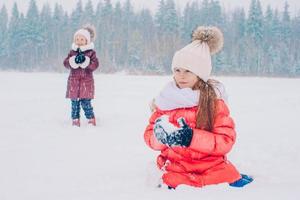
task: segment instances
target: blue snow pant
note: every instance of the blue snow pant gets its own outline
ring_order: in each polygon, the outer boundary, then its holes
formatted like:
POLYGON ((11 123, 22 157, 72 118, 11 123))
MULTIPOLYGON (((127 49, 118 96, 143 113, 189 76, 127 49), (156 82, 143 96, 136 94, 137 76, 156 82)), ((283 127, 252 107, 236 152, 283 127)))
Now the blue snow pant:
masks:
POLYGON ((79 119, 80 117, 80 104, 84 112, 84 113, 87 119, 91 119, 94 118, 94 114, 92 105, 91 104, 91 99, 71 99, 72 108, 71 115, 72 119, 79 119))

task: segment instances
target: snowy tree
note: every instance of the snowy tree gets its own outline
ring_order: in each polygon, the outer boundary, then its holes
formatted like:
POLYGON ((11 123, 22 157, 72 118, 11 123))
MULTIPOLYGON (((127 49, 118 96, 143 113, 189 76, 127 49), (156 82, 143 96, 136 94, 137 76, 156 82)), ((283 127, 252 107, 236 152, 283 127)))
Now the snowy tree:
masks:
POLYGON ((222 11, 222 10, 219 0, 211 0, 209 7, 210 8, 209 13, 209 21, 210 25, 214 25, 220 27, 222 27, 223 22, 222 11))
POLYGON ((199 25, 216 25, 222 30, 225 38, 225 44, 222 52, 213 57, 214 73, 232 73, 256 75, 287 75, 291 76, 300 75, 300 54, 298 48, 300 41, 299 31, 300 17, 290 15, 289 6, 287 1, 280 10, 273 10, 269 5, 263 13, 259 0, 252 0, 247 16, 242 8, 236 9, 231 12, 226 13, 220 4, 218 0, 189 1, 184 8, 183 13, 176 9, 174 0, 160 0, 157 12, 152 16, 151 12, 147 9, 135 11, 130 0, 123 1, 123 3, 117 2, 113 5, 110 0, 98 1, 95 11, 91 0, 86 1, 84 6, 81 0, 76 1, 76 7, 70 15, 56 2, 53 12, 48 4, 44 4, 40 13, 34 0, 30 0, 26 14, 20 13, 16 3, 9 15, 4 5, 0 11, 0 68, 13 68, 23 70, 64 70, 61 63, 66 54, 70 49, 74 32, 84 24, 90 23, 96 26, 97 38, 95 42, 95 47, 102 64, 102 71, 109 72, 126 69, 133 72, 140 71, 159 73, 170 73, 170 66, 174 52, 191 41, 191 32, 199 25))
POLYGON ((101 15, 99 20, 98 27, 97 31, 101 34, 99 39, 97 40, 100 42, 100 46, 101 45, 99 49, 101 53, 103 65, 103 71, 110 71, 113 66, 112 60, 113 48, 113 40, 112 36, 113 24, 113 8, 112 4, 110 0, 105 0, 105 2, 101 9, 100 13, 101 15))
POLYGON ((35 67, 40 61, 39 54, 39 50, 41 46, 43 46, 44 41, 42 35, 41 22, 39 19, 40 17, 38 9, 35 0, 31 0, 29 6, 29 8, 26 15, 25 24, 23 31, 24 31, 23 37, 24 49, 28 49, 22 53, 24 53, 26 58, 26 62, 25 65, 30 68, 31 67, 35 67))
MULTIPOLYGON (((101 27, 102 17, 102 13, 103 5, 101 1, 99 1, 96 7, 95 15, 95 19, 94 23, 97 33, 101 32, 102 30, 101 31, 102 25, 101 27)), ((98 38, 95 42, 95 47, 98 49, 102 48, 101 47, 101 40, 98 38)))
POLYGON ((175 8, 175 5, 174 0, 167 0, 165 7, 165 16, 164 21, 165 19, 164 27, 164 31, 168 33, 175 34, 178 32, 179 25, 177 12, 175 8))
POLYGON ((21 64, 22 66, 21 59, 16 59, 20 54, 22 50, 23 39, 20 37, 22 36, 20 31, 21 29, 21 22, 20 15, 17 4, 15 3, 14 3, 11 16, 8 27, 8 46, 9 50, 8 57, 11 62, 8 64, 12 67, 10 68, 20 68, 21 64))
POLYGON ((8 15, 7 10, 5 6, 4 5, 1 9, 0 14, 0 69, 5 67, 4 66, 7 64, 6 58, 8 53, 7 51, 8 45, 8 34, 7 36, 8 28, 8 15))
POLYGON ((91 0, 89 0, 85 6, 84 10, 82 14, 82 18, 81 20, 82 24, 93 24, 94 20, 94 12, 93 5, 91 0))
POLYGON ((264 38, 267 40, 271 38, 272 38, 272 27, 273 23, 272 25, 273 17, 273 12, 270 5, 268 5, 267 8, 264 19, 264 30, 263 35, 264 33, 264 38))
POLYGON ((122 9, 122 22, 123 26, 122 33, 122 42, 121 49, 122 47, 123 58, 122 58, 125 65, 125 66, 129 66, 130 60, 133 55, 130 54, 130 49, 132 49, 131 44, 132 46, 134 42, 135 41, 131 39, 132 33, 133 32, 135 31, 135 27, 134 16, 133 7, 130 0, 126 0, 126 1, 122 9))
POLYGON ((210 15, 210 8, 209 1, 207 0, 203 0, 200 7, 201 7, 200 12, 201 24, 204 25, 210 25, 210 19, 209 21, 210 15))
POLYGON ((189 42, 191 39, 191 34, 194 29, 199 25, 201 25, 200 12, 199 6, 198 2, 195 1, 190 4, 188 2, 184 10, 183 14, 182 27, 181 32, 182 30, 182 37, 185 43, 189 42))
MULTIPOLYGON (((58 59, 60 56, 62 52, 60 51, 62 50, 61 47, 62 41, 70 42, 73 41, 68 38, 63 38, 62 34, 60 34, 62 30, 60 29, 63 27, 63 23, 64 13, 62 6, 56 3, 54 9, 53 17, 52 21, 53 25, 52 34, 53 40, 52 38, 53 43, 52 44, 53 48, 52 50, 52 54, 55 59, 58 59)), ((65 34, 67 33, 65 32, 64 32, 65 34)))
POLYGON ((76 5, 76 9, 72 12, 71 17, 71 26, 73 31, 74 31, 81 27, 82 23, 83 9, 82 2, 83 1, 79 0, 76 5))
POLYGON ((53 33, 50 31, 48 30, 53 30, 52 23, 51 9, 49 5, 50 4, 45 4, 42 9, 40 16, 40 20, 41 32, 42 41, 40 43, 38 51, 38 56, 41 61, 42 62, 40 62, 42 66, 39 67, 46 67, 44 62, 50 59, 51 51, 53 48, 53 33))
POLYGON ((233 30, 235 38, 234 38, 235 40, 241 38, 243 38, 245 36, 246 28, 246 18, 244 9, 237 9, 233 12, 232 25, 233 26, 231 26, 233 30))
POLYGON ((153 17, 148 9, 143 9, 139 14, 137 17, 140 19, 138 25, 138 29, 141 34, 142 39, 142 43, 140 47, 137 48, 139 48, 143 51, 142 58, 142 64, 144 68, 145 71, 151 71, 151 68, 155 65, 153 59, 156 55, 155 49, 156 43, 157 34, 155 34, 156 31, 153 17))
POLYGON ((261 5, 259 0, 252 0, 251 3, 248 16, 247 29, 248 40, 247 43, 248 46, 247 55, 250 62, 248 64, 250 70, 252 74, 258 74, 261 69, 262 65, 263 52, 262 48, 263 40, 263 17, 261 5))
POLYGON ((159 30, 162 31, 164 30, 165 22, 165 6, 166 8, 165 2, 164 0, 160 0, 158 10, 156 13, 155 18, 155 22, 159 30))
POLYGON ((282 20, 282 27, 281 29, 282 34, 281 36, 283 41, 288 42, 290 37, 291 37, 291 23, 289 11, 289 6, 287 2, 285 2, 283 15, 282 20))
POLYGON ((280 40, 281 36, 281 25, 279 17, 279 13, 277 9, 274 11, 273 18, 271 28, 271 33, 275 41, 276 40, 280 40))
POLYGON ((251 3, 248 16, 247 30, 247 34, 255 41, 258 46, 261 42, 263 38, 263 16, 260 1, 258 0, 252 0, 251 3))
MULTIPOLYGON (((243 68, 245 68, 245 51, 246 47, 245 42, 245 38, 246 20, 245 13, 244 9, 240 8, 233 10, 232 18, 228 26, 231 27, 227 30, 225 29, 224 33, 224 37, 226 37, 226 43, 229 44, 224 47, 224 53, 223 57, 225 57, 231 61, 231 67, 230 69, 234 71, 234 72, 241 73, 243 72, 243 68), (229 56, 231 55, 235 55, 233 57, 229 56)), ((228 68, 230 65, 227 61, 227 63, 225 67, 228 68)), ((228 69, 227 69, 227 73, 228 73, 228 69)))

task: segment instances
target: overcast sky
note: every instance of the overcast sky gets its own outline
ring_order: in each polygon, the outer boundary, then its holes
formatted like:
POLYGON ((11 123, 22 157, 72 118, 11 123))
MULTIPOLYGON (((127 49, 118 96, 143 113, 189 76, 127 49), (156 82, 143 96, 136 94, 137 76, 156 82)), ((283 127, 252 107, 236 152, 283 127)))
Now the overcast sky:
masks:
MULTIPOLYGON (((75 7, 78 0, 35 0, 40 8, 44 3, 48 2, 52 8, 56 1, 63 6, 64 10, 68 11, 68 12, 72 11, 75 7)), ((155 12, 157 8, 158 4, 160 0, 131 0, 132 4, 133 4, 135 9, 148 8, 153 12, 155 12)), ((221 4, 227 9, 225 10, 231 10, 236 7, 243 7, 247 10, 251 0, 220 0, 221 4)), ((0 8, 5 4, 10 13, 14 1, 17 2, 20 10, 24 13, 27 11, 30 0, 0 0, 0 8)), ((265 8, 269 3, 273 8, 277 8, 281 11, 286 0, 261 0, 262 6, 265 8)), ((292 15, 298 14, 300 9, 300 0, 287 0, 290 6, 290 11, 292 15)), ((195 0, 175 0, 176 3, 181 11, 187 3, 195 0)), ((113 3, 120 1, 121 3, 127 0, 112 0, 113 3)), ((101 0, 92 0, 93 4, 95 5, 101 0)), ((88 0, 82 0, 84 5, 88 0)))

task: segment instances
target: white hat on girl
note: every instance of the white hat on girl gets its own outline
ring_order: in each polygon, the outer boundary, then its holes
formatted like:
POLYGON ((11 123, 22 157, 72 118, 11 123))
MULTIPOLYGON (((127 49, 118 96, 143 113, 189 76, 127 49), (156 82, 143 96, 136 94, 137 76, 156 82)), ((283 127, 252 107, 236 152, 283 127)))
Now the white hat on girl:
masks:
POLYGON ((192 38, 192 42, 183 48, 176 52, 173 58, 172 63, 172 70, 174 71, 178 68, 183 68, 192 72, 202 79, 205 83, 209 78, 211 74, 212 69, 212 65, 211 56, 212 55, 218 52, 222 49, 224 40, 222 32, 216 27, 209 27, 199 26, 193 31, 192 38))
POLYGON ((73 37, 75 41, 77 35, 81 35, 85 37, 87 41, 87 45, 88 44, 95 40, 96 34, 96 32, 95 27, 89 24, 85 25, 84 27, 80 29, 75 32, 73 37))

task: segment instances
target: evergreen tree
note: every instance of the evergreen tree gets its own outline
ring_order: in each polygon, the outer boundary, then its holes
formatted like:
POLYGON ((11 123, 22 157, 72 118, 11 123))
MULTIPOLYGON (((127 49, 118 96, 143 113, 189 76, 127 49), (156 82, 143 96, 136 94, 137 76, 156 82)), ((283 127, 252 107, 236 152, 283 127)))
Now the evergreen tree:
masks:
POLYGON ((249 36, 250 37, 255 41, 257 45, 262 41, 263 37, 263 16, 260 1, 258 0, 252 0, 251 3, 248 16, 247 32, 249 36))
POLYGON ((140 40, 141 46, 137 47, 142 51, 141 64, 145 72, 153 70, 155 71, 157 69, 153 69, 151 68, 155 65, 153 61, 156 53, 154 50, 155 48, 155 42, 157 35, 153 33, 157 32, 156 31, 154 23, 154 20, 149 10, 147 9, 143 9, 139 14, 137 17, 139 19, 138 29, 141 35, 141 42, 140 40))
POLYGON ((210 17, 210 8, 209 1, 207 0, 203 0, 201 4, 200 14, 201 24, 206 25, 210 25, 210 23, 211 23, 209 19, 210 17))
POLYGON ((287 2, 285 2, 283 15, 282 20, 282 27, 281 29, 282 34, 281 36, 283 41, 288 42, 290 37, 291 37, 291 23, 289 11, 289 6, 287 2))
MULTIPOLYGON (((66 38, 66 40, 64 40, 62 33, 61 35, 63 24, 64 12, 62 6, 56 3, 54 9, 53 17, 52 21, 53 23, 52 36, 52 40, 53 42, 51 46, 53 46, 52 53, 54 59, 59 59, 61 52, 65 52, 64 51, 60 51, 62 50, 62 46, 61 45, 63 41, 68 42, 68 43, 72 41, 70 38, 66 38)), ((65 34, 67 33, 65 32, 64 32, 65 34)))
POLYGON ((44 41, 43 41, 41 25, 41 21, 39 19, 40 17, 38 9, 35 0, 31 0, 29 6, 29 8, 27 12, 25 22, 24 20, 25 26, 23 27, 24 35, 23 33, 24 48, 27 50, 23 52, 25 55, 26 59, 26 63, 25 63, 29 68, 36 67, 40 62, 39 52, 40 46, 43 46, 44 41))
POLYGON ((133 48, 132 46, 131 48, 132 43, 134 43, 134 39, 132 39, 132 36, 135 36, 131 33, 135 31, 134 22, 134 17, 133 8, 130 0, 126 0, 126 1, 122 10, 122 21, 123 27, 122 34, 124 38, 122 40, 122 45, 123 61, 125 66, 129 66, 130 64, 130 57, 132 57, 131 53, 133 48))
POLYGON ((184 41, 185 44, 191 40, 191 34, 192 32, 197 26, 202 24, 201 21, 199 5, 197 1, 195 1, 190 4, 188 2, 184 10, 183 14, 182 27, 181 32, 182 30, 182 37, 184 41))
POLYGON ((82 0, 78 0, 76 7, 76 9, 72 12, 71 17, 71 26, 73 31, 77 30, 79 27, 80 29, 83 23, 82 21, 83 11, 82 0))
POLYGON ((93 24, 94 22, 94 12, 93 5, 91 1, 92 0, 89 0, 85 6, 82 16, 82 20, 81 18, 82 24, 93 24))
POLYGON ((41 12, 40 17, 41 34, 42 40, 40 43, 39 53, 39 58, 42 59, 42 63, 46 62, 45 61, 45 60, 49 60, 50 58, 51 49, 53 49, 53 35, 51 30, 53 30, 52 23, 51 9, 49 5, 50 4, 44 4, 44 5, 41 12))
POLYGON ((8 27, 8 51, 9 49, 8 55, 9 59, 11 62, 7 64, 9 64, 11 68, 19 68, 21 64, 20 59, 17 59, 20 54, 21 50, 21 46, 23 42, 20 32, 21 28, 21 24, 20 15, 17 4, 15 2, 12 9, 12 15, 11 15, 8 27))
POLYGON ((191 29, 192 24, 191 21, 191 17, 192 13, 191 12, 191 8, 189 2, 188 2, 185 7, 183 12, 182 23, 182 30, 181 28, 182 38, 186 41, 187 41, 191 38, 189 38, 192 27, 191 29))
POLYGON ((267 40, 271 38, 272 36, 272 26, 273 16, 273 12, 270 5, 268 5, 267 8, 264 19, 264 38, 267 40))
POLYGON ((155 16, 155 22, 159 30, 162 32, 164 31, 165 21, 165 8, 166 10, 165 6, 166 8, 165 2, 164 0, 160 0, 159 6, 155 16))
POLYGON ((249 12, 247 27, 247 34, 249 38, 247 45, 248 45, 247 54, 249 60, 248 64, 250 72, 253 74, 257 74, 260 72, 262 65, 263 51, 262 47, 263 41, 263 16, 260 1, 258 0, 252 0, 250 7, 249 12))
POLYGON ((8 33, 7 35, 8 29, 8 15, 7 10, 5 6, 4 5, 1 9, 0 14, 0 69, 5 67, 5 66, 7 63, 6 59, 8 52, 7 53, 8 43, 8 33))
POLYGON ((300 44, 299 28, 300 16, 291 17, 287 1, 281 11, 273 10, 269 5, 263 15, 260 0, 252 0, 247 17, 243 9, 237 9, 230 13, 226 13, 220 5, 219 0, 212 0, 192 1, 186 5, 182 14, 176 10, 174 0, 160 0, 158 10, 153 17, 149 10, 145 9, 135 12, 130 0, 125 1, 122 5, 119 1, 113 6, 110 0, 99 1, 94 13, 92 1, 88 0, 83 9, 82 0, 78 0, 75 9, 70 16, 63 10, 62 6, 56 3, 53 14, 49 5, 45 3, 39 13, 35 0, 31 0, 25 16, 19 12, 16 2, 9 17, 4 5, 0 11, 0 68, 9 67, 22 70, 65 70, 60 63, 70 49, 74 32, 84 24, 91 23, 96 26, 97 36, 95 47, 105 72, 127 69, 133 72, 140 71, 165 73, 170 71, 170 66, 174 52, 191 41, 191 32, 199 25, 216 25, 222 30, 225 38, 225 45, 223 51, 213 57, 214 66, 214 72, 218 74, 223 73, 229 74, 234 73, 252 75, 287 75, 291 76, 300 75, 300 54, 298 48, 300 44))
POLYGON ((242 9, 237 9, 233 12, 232 25, 234 36, 234 40, 236 40, 245 36, 246 28, 246 18, 244 9, 240 8, 242 9))
POLYGON ((101 23, 99 27, 98 27, 100 31, 101 37, 97 39, 99 40, 100 39, 101 46, 100 47, 103 65, 104 66, 103 70, 108 72, 112 70, 114 66, 112 62, 113 46, 112 29, 113 31, 113 7, 110 0, 105 0, 105 2, 102 8, 101 13, 101 23))
MULTIPOLYGON (((101 33, 102 31, 102 24, 101 26, 102 20, 102 12, 103 6, 102 1, 99 1, 96 7, 95 17, 95 21, 94 19, 95 26, 97 33, 101 33)), ((98 39, 95 42, 95 46, 97 49, 101 49, 101 41, 103 40, 99 39, 103 36, 101 34, 99 37, 98 35, 98 39)))
POLYGON ((273 36, 273 39, 276 40, 280 40, 281 38, 281 25, 279 17, 279 13, 277 9, 274 11, 273 18, 271 25, 271 32, 273 36))
POLYGON ((123 12, 120 1, 119 3, 118 1, 115 6, 115 8, 113 12, 113 27, 112 36, 113 40, 111 44, 113 48, 112 62, 114 63, 114 66, 116 66, 117 70, 120 70, 120 66, 124 65, 124 61, 123 52, 120 44, 124 39, 124 35, 119 33, 123 33, 123 12))
POLYGON ((210 5, 209 15, 210 21, 209 19, 210 25, 219 26, 217 27, 222 27, 223 22, 222 15, 222 10, 219 0, 211 0, 210 5))
POLYGON ((167 0, 167 2, 165 6, 165 14, 164 18, 165 22, 163 26, 164 31, 168 33, 177 33, 179 30, 179 24, 177 12, 175 8, 175 5, 174 0, 167 0))

